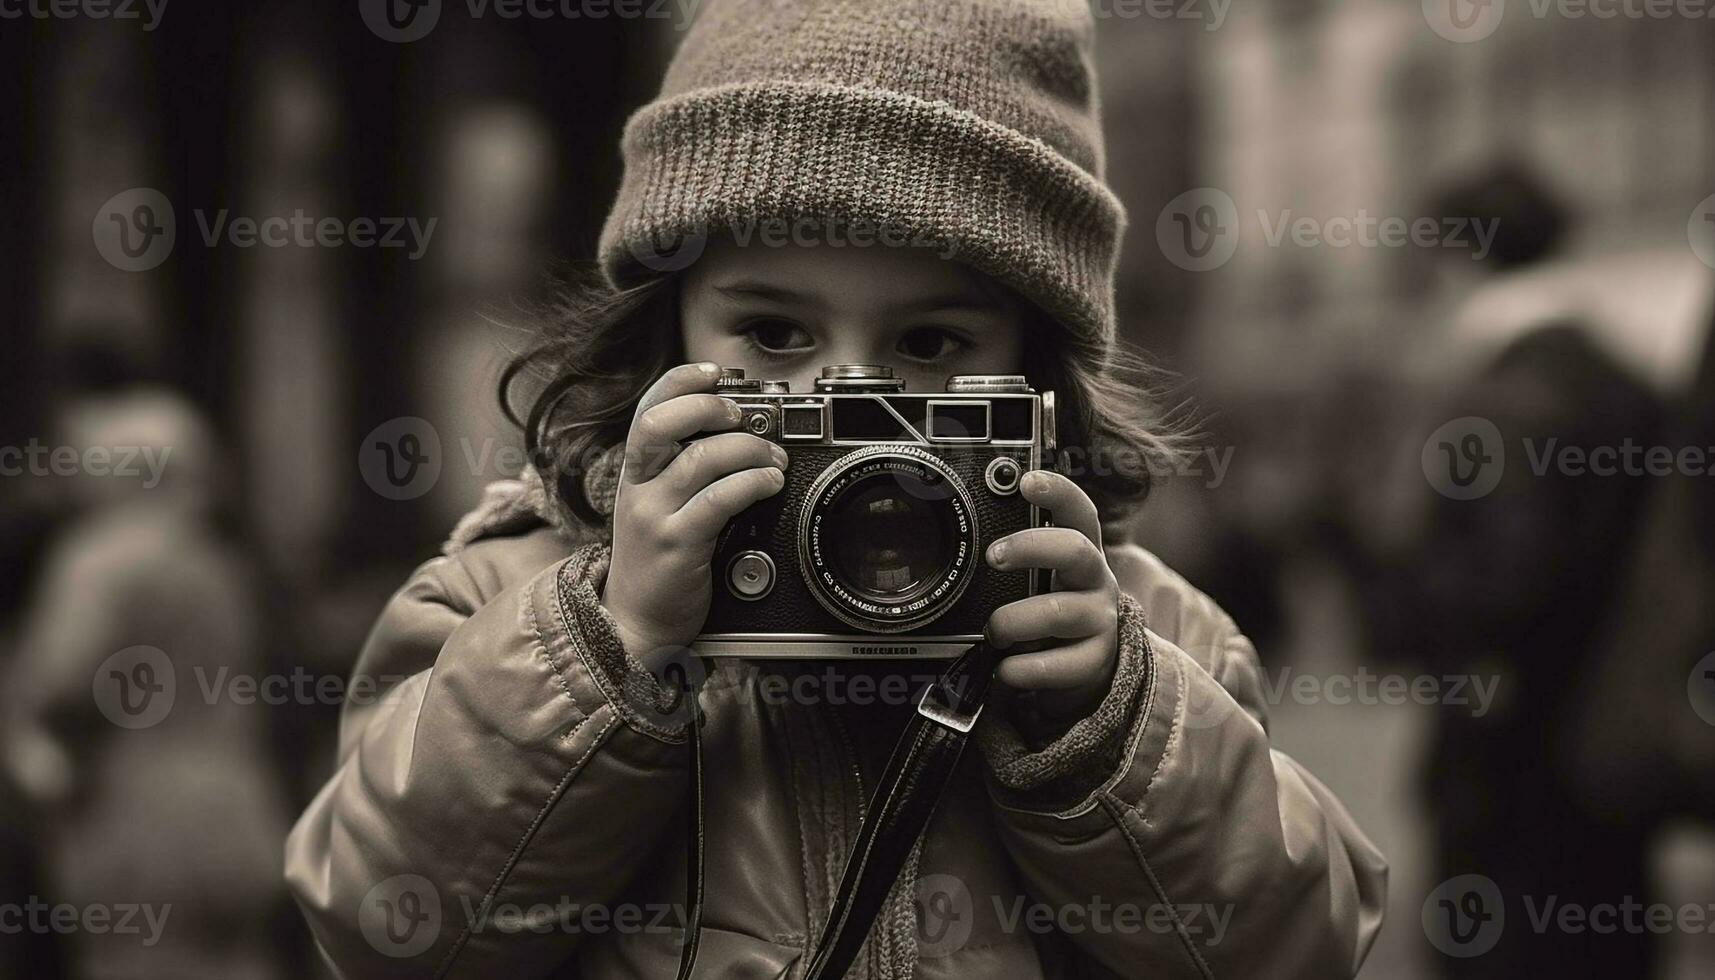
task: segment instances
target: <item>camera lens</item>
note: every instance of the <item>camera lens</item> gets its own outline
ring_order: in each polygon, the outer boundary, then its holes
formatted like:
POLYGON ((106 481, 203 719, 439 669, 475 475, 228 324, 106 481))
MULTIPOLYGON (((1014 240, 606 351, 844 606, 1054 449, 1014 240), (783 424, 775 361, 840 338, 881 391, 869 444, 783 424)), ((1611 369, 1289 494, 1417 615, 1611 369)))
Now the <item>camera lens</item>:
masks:
POLYGON ((851 589, 877 602, 894 602, 908 597, 941 576, 957 546, 951 510, 945 505, 950 492, 944 479, 928 483, 908 473, 883 473, 865 479, 840 496, 826 513, 822 529, 828 540, 827 552, 834 571, 851 589))
POLYGON ((971 497, 943 459, 916 447, 872 446, 847 454, 823 471, 810 488, 800 527, 801 567, 814 597, 835 617, 866 632, 903 632, 931 622, 954 605, 970 580, 977 551, 977 532, 971 497))

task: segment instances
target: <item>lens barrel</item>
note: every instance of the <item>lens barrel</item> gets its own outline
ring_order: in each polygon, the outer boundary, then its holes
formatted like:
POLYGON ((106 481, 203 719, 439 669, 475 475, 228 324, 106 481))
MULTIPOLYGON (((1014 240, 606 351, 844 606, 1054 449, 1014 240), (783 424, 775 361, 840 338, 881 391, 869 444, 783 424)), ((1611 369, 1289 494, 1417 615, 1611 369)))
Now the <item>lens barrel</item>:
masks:
POLYGON ((810 488, 800 525, 801 566, 812 595, 834 615, 851 626, 870 632, 899 632, 927 625, 956 602, 972 575, 978 537, 971 497, 957 476, 935 455, 907 446, 871 446, 852 452, 827 468, 810 488))

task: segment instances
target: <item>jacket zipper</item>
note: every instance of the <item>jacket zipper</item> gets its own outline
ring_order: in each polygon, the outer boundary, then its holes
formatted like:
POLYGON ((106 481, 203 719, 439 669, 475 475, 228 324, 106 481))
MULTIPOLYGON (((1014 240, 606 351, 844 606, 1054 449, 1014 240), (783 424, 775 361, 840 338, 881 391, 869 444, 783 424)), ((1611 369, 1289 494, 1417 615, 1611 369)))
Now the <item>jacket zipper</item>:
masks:
POLYGON ((865 792, 859 757, 855 745, 845 724, 839 715, 837 710, 831 707, 828 713, 839 733, 843 753, 849 762, 856 790, 857 814, 860 824, 864 816, 867 804, 867 796, 865 792))
MULTIPOLYGON (((849 764, 856 792, 855 797, 857 818, 855 822, 850 819, 851 808, 842 807, 842 834, 846 841, 848 852, 856 845, 856 834, 863 821, 867 806, 867 797, 864 788, 860 757, 849 731, 835 706, 830 705, 826 715, 831 719, 839 737, 839 750, 849 764)), ((874 977, 874 973, 866 953, 862 954, 860 976, 874 977)), ((873 953, 867 943, 863 948, 873 953)))

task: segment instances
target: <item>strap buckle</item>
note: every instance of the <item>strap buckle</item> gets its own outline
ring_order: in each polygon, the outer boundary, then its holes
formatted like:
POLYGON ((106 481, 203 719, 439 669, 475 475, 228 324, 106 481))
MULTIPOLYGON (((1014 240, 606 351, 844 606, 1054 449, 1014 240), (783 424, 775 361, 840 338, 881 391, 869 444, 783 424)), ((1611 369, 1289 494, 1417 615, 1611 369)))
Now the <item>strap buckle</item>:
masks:
POLYGON ((945 727, 958 732, 968 734, 974 726, 982 711, 983 705, 979 703, 975 709, 967 713, 960 712, 937 697, 932 704, 931 696, 942 690, 943 684, 939 679, 926 687, 917 705, 918 714, 945 727))

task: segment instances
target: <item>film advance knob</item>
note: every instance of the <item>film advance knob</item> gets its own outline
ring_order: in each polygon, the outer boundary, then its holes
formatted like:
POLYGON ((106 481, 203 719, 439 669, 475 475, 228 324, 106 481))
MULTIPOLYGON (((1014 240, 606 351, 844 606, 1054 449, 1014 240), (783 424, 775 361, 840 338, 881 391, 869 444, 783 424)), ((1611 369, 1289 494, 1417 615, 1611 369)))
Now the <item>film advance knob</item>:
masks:
POLYGON ((760 381, 747 379, 742 368, 723 367, 720 375, 716 382, 715 389, 717 393, 725 393, 736 394, 760 392, 762 384, 760 381))

